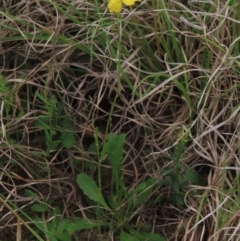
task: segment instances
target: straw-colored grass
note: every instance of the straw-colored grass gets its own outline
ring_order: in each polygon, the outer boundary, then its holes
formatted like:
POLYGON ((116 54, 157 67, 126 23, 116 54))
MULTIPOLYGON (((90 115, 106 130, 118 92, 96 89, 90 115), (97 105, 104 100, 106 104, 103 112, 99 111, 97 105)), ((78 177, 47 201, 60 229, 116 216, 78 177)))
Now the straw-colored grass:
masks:
POLYGON ((87 228, 71 233, 71 240, 125 240, 127 234, 150 232, 160 235, 169 241, 236 241, 240 239, 239 158, 239 72, 240 0, 193 1, 184 4, 180 1, 164 0, 141 1, 129 8, 125 7, 119 16, 108 13, 106 1, 67 0, 20 1, 4 0, 0 7, 0 94, 1 98, 0 161, 0 240, 61 240, 54 231, 49 235, 49 225, 55 228, 62 219, 67 224, 76 218, 104 223, 104 227, 87 228), (118 191, 123 193, 121 204, 116 210, 103 209, 87 197, 76 182, 78 174, 86 173, 97 183, 106 200, 114 183, 111 164, 105 155, 100 163, 101 150, 97 153, 96 140, 103 146, 109 133, 125 134, 124 153, 120 168, 124 183, 118 191), (136 207, 126 198, 140 185, 148 180, 155 180, 154 187, 148 197, 136 207))

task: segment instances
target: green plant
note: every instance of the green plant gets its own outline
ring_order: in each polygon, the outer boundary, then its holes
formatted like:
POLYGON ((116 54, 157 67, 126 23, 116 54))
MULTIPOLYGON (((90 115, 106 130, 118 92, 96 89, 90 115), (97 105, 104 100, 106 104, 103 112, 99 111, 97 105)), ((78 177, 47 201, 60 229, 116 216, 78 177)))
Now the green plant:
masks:
MULTIPOLYGON (((72 235, 77 231, 92 229, 93 228, 106 225, 102 222, 97 222, 82 218, 77 218, 67 219, 61 217, 62 212, 59 207, 51 208, 50 207, 47 202, 37 202, 31 205, 32 215, 28 215, 25 210, 20 209, 15 205, 13 203, 4 201, 4 197, 0 196, 0 202, 15 214, 16 217, 20 222, 24 226, 29 230, 33 237, 40 241, 46 240, 42 237, 44 236, 48 239, 52 241, 72 241, 72 235), (36 227, 32 228, 28 223, 26 219, 32 223, 36 227), (16 210, 15 212, 13 208, 16 210), (24 218, 20 217, 23 216, 24 218)), ((37 200, 38 194, 29 189, 25 189, 25 193, 27 196, 37 200)))
POLYGON ((42 210, 41 205, 37 208, 34 207, 34 209, 37 213, 40 212, 40 213, 48 211, 49 219, 50 217, 49 221, 40 222, 40 218, 38 218, 32 221, 37 225, 38 229, 43 231, 44 235, 52 241, 70 241, 72 240, 72 236, 75 232, 80 231, 91 229, 99 226, 103 226, 105 225, 101 222, 97 222, 88 220, 83 218, 63 219, 61 217, 61 211, 59 207, 57 207, 50 211, 46 210, 42 210))
POLYGON ((12 83, 7 81, 1 73, 0 74, 0 89, 1 97, 0 95, 1 105, 1 117, 3 121, 2 122, 2 127, 0 131, 0 138, 2 138, 6 139, 9 143, 13 144, 17 142, 18 142, 20 138, 21 140, 22 130, 18 128, 12 128, 18 126, 19 119, 24 115, 24 110, 20 108, 16 105, 16 101, 15 97, 16 93, 17 92, 15 87, 12 83))
POLYGON ((153 241, 157 239, 161 240, 165 240, 163 237, 157 234, 148 233, 142 234, 133 229, 129 225, 130 217, 134 211, 148 199, 153 190, 156 181, 152 179, 149 179, 139 184, 132 192, 128 193, 123 180, 124 175, 121 171, 121 164, 123 157, 125 136, 124 134, 118 135, 111 133, 107 136, 107 141, 100 146, 98 140, 98 132, 96 128, 95 135, 95 142, 99 159, 99 168, 100 170, 102 161, 107 157, 112 167, 111 186, 110 194, 106 196, 102 193, 100 186, 101 180, 99 180, 99 185, 88 175, 85 173, 78 174, 77 179, 77 183, 79 187, 90 200, 94 201, 97 206, 96 213, 99 220, 104 220, 108 219, 111 220, 109 229, 116 229, 117 226, 121 230, 120 239, 121 241, 126 240, 141 240, 148 239, 149 241, 153 241), (129 235, 123 230, 128 230, 129 235))
POLYGON ((183 155, 186 145, 191 137, 190 133, 186 132, 183 127, 182 127, 180 131, 177 135, 179 139, 178 140, 178 141, 173 148, 173 150, 169 155, 169 160, 173 160, 173 165, 172 167, 162 168, 160 171, 161 175, 162 173, 163 178, 159 180, 159 183, 165 186, 171 187, 172 193, 170 198, 172 202, 180 206, 184 205, 184 198, 185 192, 188 188, 190 184, 197 185, 202 185, 203 183, 201 178, 197 172, 186 167, 181 164, 181 159, 183 155))
POLYGON ((34 138, 32 142, 40 143, 44 143, 46 146, 46 153, 48 154, 52 151, 57 149, 60 145, 68 150, 73 144, 74 140, 74 127, 69 117, 64 115, 63 111, 64 109, 64 103, 62 102, 59 103, 54 95, 47 98, 42 95, 38 92, 36 92, 36 95, 41 102, 47 114, 39 115, 37 120, 35 121, 34 126, 38 128, 43 130, 44 134, 43 136, 34 138))
POLYGON ((0 73, 0 86, 1 98, 2 103, 1 104, 1 109, 4 108, 4 112, 3 110, 2 112, 6 118, 10 118, 11 114, 12 116, 12 111, 14 98, 14 94, 12 90, 12 87, 10 83, 6 81, 6 80, 0 73))

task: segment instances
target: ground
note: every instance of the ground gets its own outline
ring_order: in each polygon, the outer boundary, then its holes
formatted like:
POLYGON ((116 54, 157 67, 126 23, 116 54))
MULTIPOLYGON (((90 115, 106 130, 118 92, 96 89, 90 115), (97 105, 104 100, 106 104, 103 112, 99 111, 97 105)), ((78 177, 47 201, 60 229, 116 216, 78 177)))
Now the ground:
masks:
POLYGON ((239 240, 239 164, 239 71, 240 1, 174 1, 168 0, 138 1, 132 6, 123 5, 120 14, 110 13, 107 1, 44 0, 30 1, 3 0, 0 10, 0 83, 1 110, 0 149, 0 221, 1 241, 49 240, 54 241, 86 240, 141 241, 145 240, 190 241, 232 241, 239 240))

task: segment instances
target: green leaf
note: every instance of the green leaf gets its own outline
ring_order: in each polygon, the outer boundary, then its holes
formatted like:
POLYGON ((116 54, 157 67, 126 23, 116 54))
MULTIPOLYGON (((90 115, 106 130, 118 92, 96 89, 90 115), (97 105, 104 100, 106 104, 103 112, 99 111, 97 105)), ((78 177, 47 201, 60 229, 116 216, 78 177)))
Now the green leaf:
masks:
POLYGON ((96 202, 97 203, 101 204, 103 207, 108 208, 108 206, 105 201, 103 195, 102 197, 101 191, 95 182, 91 177, 84 173, 82 173, 77 175, 77 183, 79 187, 84 193, 88 198, 96 202))
POLYGON ((173 181, 171 177, 170 176, 166 176, 166 178, 164 179, 160 179, 158 182, 163 185, 166 186, 172 187, 173 185, 173 181))
POLYGON ((64 232, 60 234, 56 234, 56 238, 60 241, 71 241, 72 239, 69 233, 68 232, 64 232))
POLYGON ((74 126, 73 126, 71 121, 70 119, 65 117, 61 125, 62 126, 61 128, 63 132, 62 133, 61 137, 63 146, 67 149, 71 148, 73 146, 74 140, 74 126))
MULTIPOLYGON (((180 182, 178 182, 175 180, 174 184, 173 182, 172 188, 173 192, 178 193, 180 192, 180 182)), ((179 179, 178 178, 178 180, 179 180, 179 179)))
POLYGON ((57 238, 61 241, 71 241, 71 237, 68 231, 67 233, 66 230, 69 224, 69 220, 68 219, 64 219, 60 221, 57 227, 55 234, 57 238))
POLYGON ((187 180, 192 184, 201 186, 203 185, 203 181, 199 174, 195 171, 193 170, 189 170, 185 175, 186 180, 187 180))
MULTIPOLYGON (((80 164, 83 162, 79 159, 76 158, 72 160, 72 164, 76 167, 80 165, 80 164)), ((87 161, 86 163, 88 163, 87 161)))
POLYGON ((128 192, 126 187, 123 181, 121 181, 120 183, 119 181, 120 192, 121 190, 121 195, 126 199, 130 198, 129 197, 129 192, 128 192))
POLYGON ((130 198, 133 199, 134 199, 134 206, 136 207, 148 199, 150 195, 151 194, 154 187, 154 185, 156 181, 154 179, 150 179, 142 183, 140 183, 132 193, 130 198))
POLYGON ((107 138, 107 150, 108 158, 111 164, 113 171, 112 169, 113 177, 117 180, 115 181, 119 181, 120 166, 123 158, 124 150, 123 150, 125 139, 125 134, 117 135, 113 133, 110 133, 107 138))
POLYGON ((117 195, 112 195, 114 194, 108 195, 107 199, 108 203, 109 204, 111 208, 115 210, 116 209, 120 206, 122 200, 122 196, 120 191, 117 195))
POLYGON ((132 235, 128 234, 122 230, 121 229, 120 237, 120 241, 166 241, 166 239, 162 236, 158 234, 154 233, 139 233, 135 231, 134 230, 132 235))
POLYGON ((98 150, 97 146, 95 142, 94 142, 88 147, 87 151, 93 153, 97 153, 98 151, 98 150))
POLYGON ((51 222, 48 223, 50 224, 49 227, 54 227, 54 229, 56 229, 61 220, 60 208, 58 207, 54 207, 56 208, 51 211, 50 212, 50 216, 53 217, 54 217, 51 222))
POLYGON ((50 128, 49 124, 49 120, 48 117, 44 116, 46 117, 40 117, 34 122, 34 126, 39 128, 41 127, 46 130, 49 130, 50 128))
POLYGON ((49 116, 52 117, 54 116, 56 111, 56 107, 57 101, 55 96, 52 96, 49 100, 48 105, 50 106, 48 108, 49 116))
POLYGON ((103 144, 103 145, 100 155, 99 162, 101 163, 104 159, 107 152, 108 145, 105 141, 103 144))
POLYGON ((192 107, 191 98, 190 98, 188 90, 183 86, 181 82, 176 79, 173 79, 173 81, 180 90, 181 90, 184 97, 188 105, 190 111, 190 115, 192 111, 192 107))
POLYGON ((140 236, 143 238, 140 240, 145 241, 166 241, 166 239, 162 236, 158 234, 154 233, 140 233, 140 236))
POLYGON ((24 191, 27 196, 30 197, 34 198, 38 197, 37 193, 34 192, 29 189, 25 189, 24 191))
POLYGON ((57 141, 52 141, 50 142, 48 147, 49 151, 56 150, 59 145, 61 142, 60 140, 55 140, 57 141))
POLYGON ((69 224, 69 220, 68 219, 65 219, 61 220, 58 224, 57 228, 56 233, 59 234, 63 233, 67 228, 67 227, 69 224))
POLYGON ((98 132, 99 134, 98 128, 97 126, 94 131, 94 138, 97 151, 98 152, 99 146, 98 135, 99 137, 98 132))
POLYGON ((62 141, 63 147, 65 147, 67 149, 71 148, 73 146, 74 140, 74 132, 67 131, 63 133, 62 134, 62 141))
POLYGON ((26 113, 22 110, 18 113, 17 118, 19 119, 26 113))
POLYGON ((138 237, 134 236, 128 234, 122 230, 121 229, 120 237, 120 241, 140 241, 140 239, 138 237))
POLYGON ((31 207, 32 210, 38 212, 44 212, 48 210, 48 206, 45 204, 33 204, 31 207))
POLYGON ((173 194, 172 194, 170 199, 176 204, 179 206, 183 206, 184 204, 184 195, 180 193, 175 193, 173 194))
POLYGON ((75 219, 71 220, 71 223, 67 225, 67 226, 66 230, 70 233, 74 233, 74 232, 82 230, 89 229, 96 227, 100 225, 101 224, 97 222, 93 222, 89 220, 82 218, 77 218, 79 219, 75 219))
POLYGON ((103 161, 106 154, 107 148, 107 144, 104 140, 103 144, 101 152, 100 153, 99 142, 99 131, 97 126, 94 131, 94 141, 95 139, 96 152, 98 155, 99 160, 97 160, 101 163, 103 161))
POLYGON ((48 237, 48 240, 55 241, 59 241, 56 237, 54 233, 55 232, 47 231, 43 229, 42 232, 43 230, 44 234, 48 237))
POLYGON ((162 175, 166 176, 167 175, 173 173, 174 169, 173 171, 173 168, 162 168, 164 169, 160 169, 159 171, 162 175))
POLYGON ((107 138, 108 146, 107 152, 109 160, 110 161, 113 168, 117 167, 117 169, 120 165, 123 157, 124 151, 123 149, 125 140, 125 134, 117 135, 113 133, 110 133, 107 138))
POLYGON ((37 91, 35 93, 38 98, 46 105, 48 104, 46 99, 37 91))

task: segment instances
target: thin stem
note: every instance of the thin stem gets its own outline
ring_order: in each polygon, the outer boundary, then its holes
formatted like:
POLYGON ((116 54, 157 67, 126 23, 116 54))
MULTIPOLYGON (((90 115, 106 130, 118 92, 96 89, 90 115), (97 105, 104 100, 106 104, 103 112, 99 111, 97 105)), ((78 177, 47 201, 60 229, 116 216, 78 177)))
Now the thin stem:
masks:
POLYGON ((4 206, 8 208, 11 212, 25 227, 40 241, 44 241, 29 225, 23 220, 11 206, 0 196, 0 202, 4 204, 4 206))

